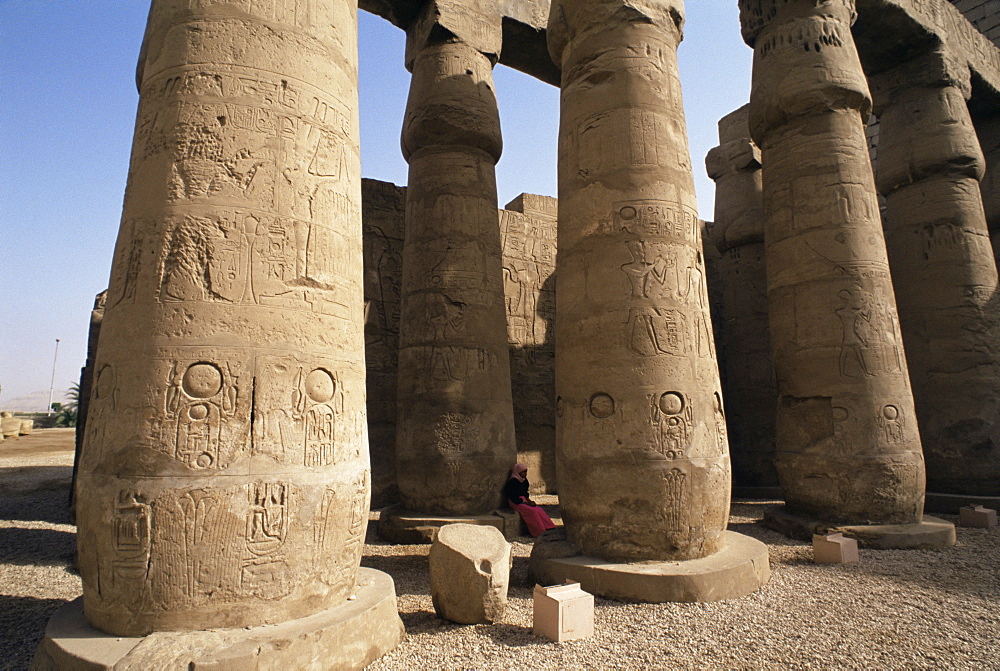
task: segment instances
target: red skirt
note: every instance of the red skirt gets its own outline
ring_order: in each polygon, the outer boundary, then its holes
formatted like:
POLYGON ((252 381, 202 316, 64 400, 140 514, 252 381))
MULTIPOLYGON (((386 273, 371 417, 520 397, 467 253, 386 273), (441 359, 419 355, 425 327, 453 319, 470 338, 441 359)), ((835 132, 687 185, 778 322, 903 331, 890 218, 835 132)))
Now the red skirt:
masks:
POLYGON ((555 528, 555 525, 547 514, 541 507, 528 505, 523 503, 515 503, 508 501, 511 508, 518 512, 521 517, 524 521, 532 537, 538 537, 546 530, 555 528))

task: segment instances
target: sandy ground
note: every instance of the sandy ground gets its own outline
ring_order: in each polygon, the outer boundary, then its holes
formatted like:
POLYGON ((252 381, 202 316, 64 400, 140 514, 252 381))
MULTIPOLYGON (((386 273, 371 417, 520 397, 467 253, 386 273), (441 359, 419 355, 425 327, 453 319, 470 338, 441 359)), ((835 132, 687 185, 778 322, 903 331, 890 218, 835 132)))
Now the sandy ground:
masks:
MULTIPOLYGON (((752 595, 732 601, 708 604, 625 604, 597 598, 595 636, 558 645, 531 635, 531 580, 527 565, 531 539, 515 541, 509 608, 501 623, 463 627, 436 618, 429 595, 426 546, 393 546, 377 541, 371 526, 363 564, 389 573, 396 581, 399 610, 408 633, 401 646, 372 665, 371 669, 787 669, 1000 669, 1000 530, 959 529, 956 547, 935 551, 863 551, 860 563, 819 567, 811 562, 811 547, 761 528, 757 522, 768 502, 734 502, 730 528, 768 543, 773 574, 769 583, 752 595)), ((0 669, 25 669, 54 609, 80 594, 80 579, 71 567, 76 535, 65 508, 72 462, 72 430, 50 429, 0 444, 0 647, 0 669)), ((543 501, 555 518, 559 515, 553 496, 543 501)))

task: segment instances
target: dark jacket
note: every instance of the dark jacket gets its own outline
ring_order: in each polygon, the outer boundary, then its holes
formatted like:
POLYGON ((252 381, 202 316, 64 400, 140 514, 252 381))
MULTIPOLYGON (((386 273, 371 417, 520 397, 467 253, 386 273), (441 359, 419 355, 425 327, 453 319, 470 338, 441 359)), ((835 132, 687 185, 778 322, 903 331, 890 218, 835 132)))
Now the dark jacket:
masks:
POLYGON ((503 493, 505 503, 509 501, 515 504, 525 503, 528 498, 529 483, 526 478, 522 481, 512 476, 504 486, 503 493))

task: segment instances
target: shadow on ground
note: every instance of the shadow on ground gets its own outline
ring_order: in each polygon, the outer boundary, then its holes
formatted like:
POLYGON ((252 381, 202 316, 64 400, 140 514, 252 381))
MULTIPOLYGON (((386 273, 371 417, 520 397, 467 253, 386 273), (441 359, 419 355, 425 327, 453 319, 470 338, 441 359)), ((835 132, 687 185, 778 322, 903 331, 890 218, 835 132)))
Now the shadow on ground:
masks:
POLYGON ((0 669, 20 670, 27 669, 38 645, 43 637, 47 623, 53 612, 68 601, 61 599, 46 599, 33 597, 0 595, 0 636, 2 652, 0 656, 0 669))

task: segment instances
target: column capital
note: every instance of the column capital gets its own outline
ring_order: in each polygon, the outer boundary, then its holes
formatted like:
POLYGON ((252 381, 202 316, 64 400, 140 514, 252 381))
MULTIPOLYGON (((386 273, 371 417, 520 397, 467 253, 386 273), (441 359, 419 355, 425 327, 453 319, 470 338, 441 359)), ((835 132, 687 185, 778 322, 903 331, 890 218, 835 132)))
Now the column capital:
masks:
MULTIPOLYGON (((780 16, 791 19, 801 16, 807 16, 815 13, 817 4, 816 0, 739 0, 741 26, 743 39, 749 46, 753 47, 757 37, 764 27, 780 16)), ((851 25, 857 19, 855 0, 825 0, 825 4, 845 6, 849 11, 851 25)))
POLYGON ((716 181, 726 174, 747 169, 761 169, 761 156, 759 148, 748 138, 744 138, 724 143, 710 150, 706 157, 706 168, 709 176, 716 181))
POLYGON ((564 51, 571 41, 584 39, 592 34, 598 34, 623 23, 638 23, 660 25, 675 32, 678 44, 683 37, 684 7, 683 0, 552 0, 548 26, 548 45, 549 53, 556 65, 561 65, 564 51))
POLYGON ((407 30, 405 53, 405 67, 411 71, 417 54, 428 46, 445 42, 464 42, 487 57, 494 66, 498 62, 502 45, 502 33, 501 16, 496 0, 429 0, 407 30))
POLYGON ((967 101, 971 96, 971 74, 966 60, 943 49, 935 49, 879 74, 869 77, 869 85, 873 100, 875 114, 879 116, 887 106, 893 103, 900 93, 913 88, 936 88, 953 87, 959 90, 967 101))

